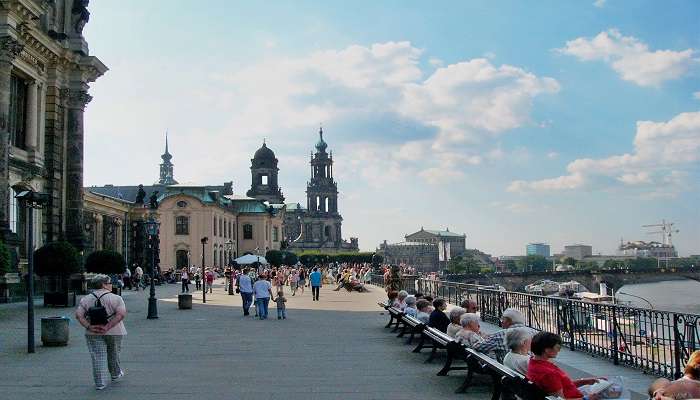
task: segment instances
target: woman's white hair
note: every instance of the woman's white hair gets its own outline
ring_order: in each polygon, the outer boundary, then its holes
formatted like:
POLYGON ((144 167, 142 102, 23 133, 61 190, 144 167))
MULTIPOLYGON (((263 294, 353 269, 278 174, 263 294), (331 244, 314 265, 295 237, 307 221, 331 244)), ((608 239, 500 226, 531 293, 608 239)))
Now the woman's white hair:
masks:
POLYGON ((526 341, 532 337, 532 332, 530 329, 523 327, 519 327, 515 328, 511 328, 506 330, 505 338, 507 347, 513 351, 518 350, 526 341))
POLYGON ((402 300, 404 300, 409 295, 407 291, 403 290, 401 290, 398 294, 398 298, 402 300))
POLYGON ((449 318, 451 322, 455 322, 454 321, 459 319, 466 311, 464 308, 460 307, 456 307, 452 309, 451 309, 449 313, 449 318))
POLYGON ((411 306, 415 305, 417 301, 416 297, 411 295, 406 297, 405 302, 407 305, 411 305, 411 306))
POLYGON ((107 283, 111 282, 111 278, 107 275, 103 274, 96 274, 90 281, 90 286, 94 289, 102 289, 103 285, 107 283))
POLYGON ((479 322, 479 317, 477 314, 473 313, 464 313, 460 318, 460 324, 462 327, 466 327, 472 322, 479 322))

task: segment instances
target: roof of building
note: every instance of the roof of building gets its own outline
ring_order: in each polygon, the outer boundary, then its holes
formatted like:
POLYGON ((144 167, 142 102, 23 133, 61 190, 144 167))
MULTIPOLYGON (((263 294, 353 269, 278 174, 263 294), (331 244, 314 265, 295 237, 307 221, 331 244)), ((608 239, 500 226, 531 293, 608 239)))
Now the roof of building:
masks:
MULTIPOLYGON (((166 197, 182 193, 192 196, 206 203, 212 203, 216 201, 211 195, 212 192, 222 193, 227 189, 223 186, 213 186, 205 185, 205 186, 189 184, 177 184, 168 186, 162 185, 143 186, 145 194, 144 199, 144 203, 148 203, 150 197, 155 191, 159 191, 158 200, 160 201, 166 197)), ((94 186, 86 188, 91 193, 125 201, 131 203, 135 203, 139 190, 139 186, 122 186, 107 185, 103 186, 94 186)), ((226 196, 219 196, 218 199, 224 199, 226 196)))
POLYGON ((460 234, 451 232, 448 230, 440 231, 442 230, 423 230, 426 232, 436 235, 441 236, 457 237, 461 237, 464 235, 460 234))
POLYGON ((268 206, 264 203, 258 200, 254 199, 249 200, 245 199, 236 199, 231 201, 231 206, 236 212, 243 213, 265 213, 269 211, 268 206))
POLYGON ((304 208, 300 203, 287 203, 284 205, 287 211, 306 210, 305 206, 304 208))
POLYGON ((254 159, 260 160, 261 159, 268 159, 273 160, 276 158, 274 152, 266 146, 265 140, 262 145, 254 154, 254 159))
POLYGON ((327 144, 324 140, 323 137, 323 133, 322 126, 319 130, 319 141, 316 143, 315 148, 316 148, 318 152, 325 152, 327 148, 327 144))

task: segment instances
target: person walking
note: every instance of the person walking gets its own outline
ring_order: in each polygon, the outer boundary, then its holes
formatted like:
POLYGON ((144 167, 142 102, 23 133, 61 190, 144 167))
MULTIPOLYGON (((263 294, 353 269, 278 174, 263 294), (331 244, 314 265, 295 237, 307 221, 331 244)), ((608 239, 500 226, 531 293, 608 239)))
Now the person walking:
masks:
POLYGON ((141 281, 143 277, 143 270, 138 264, 135 269, 133 274, 135 282, 135 290, 137 291, 140 289, 141 285, 141 281))
POLYGON ((315 267, 309 277, 310 282, 312 290, 312 301, 319 301, 320 288, 322 284, 322 274, 318 271, 318 267, 315 267))
POLYGON ((206 281, 208 288, 209 293, 213 293, 213 292, 214 272, 210 269, 208 269, 205 275, 206 281))
POLYGON ((304 288, 306 284, 306 271, 304 267, 301 267, 299 270, 298 288, 302 289, 301 290, 301 294, 303 295, 305 289, 304 288))
POLYGON ((291 273, 289 278, 290 288, 292 292, 292 296, 295 296, 298 287, 299 277, 299 273, 295 270, 294 269, 291 273))
POLYGON ((186 268, 183 268, 181 273, 182 289, 182 293, 189 293, 189 276, 188 272, 186 268))
POLYGON ((127 266, 123 274, 123 280, 125 288, 131 290, 132 288, 131 278, 132 276, 131 270, 127 266))
POLYGON ((196 287, 195 290, 200 290, 202 285, 201 286, 201 282, 202 278, 200 273, 200 269, 199 268, 195 271, 194 275, 195 283, 196 287))
POLYGON ((276 303, 277 311, 277 316, 278 320, 282 319, 286 319, 286 304, 287 300, 284 296, 284 294, 282 290, 281 290, 277 292, 277 298, 276 298, 272 300, 276 303))
POLYGON ((264 275, 253 284, 253 290, 255 294, 256 309, 260 319, 261 320, 267 319, 269 302, 272 295, 272 286, 266 275, 264 275))
POLYGON ((122 297, 112 293, 112 284, 109 276, 102 274, 98 274, 90 282, 94 290, 91 294, 83 297, 76 310, 75 317, 86 330, 86 342, 91 357, 94 382, 97 390, 103 390, 107 386, 104 379, 105 369, 105 364, 113 382, 121 379, 125 372, 121 369, 119 355, 123 338, 127 333, 123 321, 128 313, 122 297))
POLYGON ((253 292, 253 287, 252 280, 248 274, 250 269, 244 268, 242 272, 238 277, 236 285, 241 296, 244 316, 249 316, 249 309, 252 304, 253 292))

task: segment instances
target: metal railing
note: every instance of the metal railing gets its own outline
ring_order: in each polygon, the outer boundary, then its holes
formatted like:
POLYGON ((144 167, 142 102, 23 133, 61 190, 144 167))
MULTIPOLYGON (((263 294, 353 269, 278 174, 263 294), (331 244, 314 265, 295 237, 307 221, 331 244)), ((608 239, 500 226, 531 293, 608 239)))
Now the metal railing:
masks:
MULTIPOLYGON (((700 315, 657 310, 605 303, 597 303, 516 292, 499 291, 491 287, 413 277, 402 279, 401 288, 412 293, 418 292, 435 297, 442 297, 452 304, 460 304, 465 298, 478 301, 482 320, 499 325, 502 312, 508 308, 518 309, 525 316, 527 325, 537 330, 557 333, 571 350, 584 352, 657 375, 676 379, 683 375, 683 368, 691 353, 700 348, 700 315)), ((383 276, 372 276, 372 284, 384 286, 383 276)))

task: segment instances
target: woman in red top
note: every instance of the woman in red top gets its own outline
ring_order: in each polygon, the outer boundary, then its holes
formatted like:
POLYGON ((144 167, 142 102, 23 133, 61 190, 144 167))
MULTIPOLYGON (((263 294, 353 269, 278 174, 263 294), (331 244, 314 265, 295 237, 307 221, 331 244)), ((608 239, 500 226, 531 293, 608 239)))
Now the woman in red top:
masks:
POLYGON ((557 395, 566 399, 598 400, 600 396, 596 394, 585 396, 577 387, 590 384, 594 384, 597 380, 593 378, 581 379, 574 381, 562 370, 549 360, 557 356, 561 348, 561 340, 559 336, 548 332, 539 332, 532 339, 531 350, 533 355, 528 364, 527 378, 550 395, 557 395))

